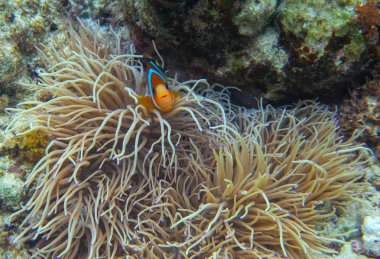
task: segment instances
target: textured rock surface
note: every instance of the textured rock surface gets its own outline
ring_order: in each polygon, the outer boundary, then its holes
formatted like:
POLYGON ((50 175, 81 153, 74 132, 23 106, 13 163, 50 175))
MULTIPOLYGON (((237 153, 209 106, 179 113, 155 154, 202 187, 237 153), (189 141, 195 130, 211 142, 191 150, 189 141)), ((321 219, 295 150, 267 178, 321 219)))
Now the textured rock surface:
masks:
POLYGON ((109 5, 108 1, 83 1, 79 0, 67 1, 33 0, 22 0, 18 1, 0 1, 0 96, 4 95, 8 96, 10 105, 15 105, 19 99, 25 99, 25 88, 19 86, 21 82, 26 83, 30 82, 35 75, 35 69, 39 64, 38 59, 35 59, 37 53, 36 46, 47 44, 48 40, 54 32, 64 27, 68 21, 77 19, 74 17, 85 18, 99 18, 99 22, 104 22, 109 16, 109 5))
POLYGON ((284 43, 291 54, 292 58, 285 69, 288 77, 287 84, 289 91, 304 93, 306 97, 315 97, 319 96, 325 99, 340 96, 351 82, 356 75, 360 74, 363 65, 368 62, 366 54, 367 46, 359 24, 355 19, 356 15, 355 9, 356 1, 311 1, 303 2, 295 0, 291 0, 284 2, 279 9, 279 21, 281 29, 284 35, 284 43))
POLYGON ((150 40, 141 40, 147 37, 155 40, 170 68, 172 73, 187 71, 187 77, 205 77, 220 83, 240 86, 244 92, 236 96, 244 104, 250 104, 255 97, 264 96, 271 101, 282 103, 288 103, 298 99, 319 97, 324 100, 333 101, 340 98, 354 78, 361 78, 366 74, 365 67, 369 62, 368 46, 355 10, 357 2, 352 0, 332 1, 321 1, 317 0, 305 1, 292 0, 284 1, 178 1, 150 1, 134 0, 123 4, 114 12, 133 26, 135 34, 135 43, 140 50, 147 52, 152 49, 150 40))
MULTIPOLYGON (((360 135, 360 140, 367 143, 378 157, 380 154, 380 81, 378 78, 367 82, 361 87, 359 91, 353 91, 351 94, 350 99, 347 98, 340 107, 340 114, 339 119, 343 128, 349 136, 351 134, 356 130, 363 131, 360 135)), ((374 77, 376 78, 379 72, 375 72, 374 77)))
POLYGON ((0 208, 3 210, 14 211, 20 208, 21 196, 21 195, 23 188, 23 182, 18 175, 10 173, 6 173, 1 176, 0 177, 0 208))
POLYGON ((233 24, 237 26, 238 34, 246 36, 254 36, 262 30, 267 24, 270 18, 274 13, 276 9, 277 1, 275 0, 263 0, 259 1, 255 0, 249 0, 243 5, 242 5, 240 9, 233 18, 233 24))
POLYGON ((62 5, 57 2, 30 0, 24 1, 1 1, 0 6, 0 94, 6 94, 10 99, 10 103, 14 104, 16 99, 20 99, 23 93, 18 83, 22 81, 27 82, 33 74, 30 64, 36 53, 35 46, 44 42, 45 37, 49 36, 49 32, 56 30, 59 26, 64 24, 64 18, 58 13, 62 12, 62 5))
POLYGON ((363 241, 364 249, 368 251, 371 251, 375 257, 376 257, 380 256, 380 213, 377 213, 377 214, 365 217, 363 222, 362 229, 363 236, 362 237, 363 241))
POLYGON ((0 211, 0 259, 22 259, 31 258, 31 256, 27 251, 26 249, 22 247, 18 247, 10 246, 8 242, 9 242, 10 237, 13 233, 15 231, 12 231, 18 227, 14 226, 10 227, 9 222, 9 218, 11 214, 7 212, 0 211))

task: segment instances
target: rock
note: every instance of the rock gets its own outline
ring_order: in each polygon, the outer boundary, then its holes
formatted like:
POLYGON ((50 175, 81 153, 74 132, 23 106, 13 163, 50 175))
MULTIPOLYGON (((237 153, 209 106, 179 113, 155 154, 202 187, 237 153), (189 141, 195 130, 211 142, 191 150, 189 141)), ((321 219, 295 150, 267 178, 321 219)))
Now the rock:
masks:
POLYGON ((23 189, 23 182, 18 175, 10 173, 5 173, 4 175, 0 176, 0 206, 1 210, 6 210, 15 211, 19 209, 20 207, 21 198, 21 194, 23 189))
POLYGON ((375 257, 379 257, 380 255, 380 213, 375 214, 377 215, 367 216, 365 217, 362 226, 362 231, 363 235, 362 237, 364 248, 370 254, 374 256, 375 257))
POLYGON ((254 1, 181 1, 177 2, 168 0, 158 1, 133 0, 119 3, 119 8, 114 10, 116 18, 124 15, 124 20, 131 24, 135 46, 142 52, 152 52, 151 39, 154 39, 171 72, 187 71, 188 75, 184 79, 203 78, 226 85, 233 85, 241 88, 243 92, 235 97, 241 105, 252 105, 254 99, 263 97, 274 103, 291 103, 300 99, 318 98, 324 101, 340 101, 354 79, 362 80, 368 71, 364 69, 371 61, 370 52, 356 9, 358 2, 353 0, 327 1, 311 0, 306 2, 297 0, 279 1, 266 0, 254 1))
POLYGON ((276 0, 263 0, 259 1, 255 0, 249 0, 243 5, 241 9, 233 18, 233 23, 237 26, 239 34, 245 36, 254 36, 260 32, 267 24, 270 18, 276 10, 277 2, 276 0))

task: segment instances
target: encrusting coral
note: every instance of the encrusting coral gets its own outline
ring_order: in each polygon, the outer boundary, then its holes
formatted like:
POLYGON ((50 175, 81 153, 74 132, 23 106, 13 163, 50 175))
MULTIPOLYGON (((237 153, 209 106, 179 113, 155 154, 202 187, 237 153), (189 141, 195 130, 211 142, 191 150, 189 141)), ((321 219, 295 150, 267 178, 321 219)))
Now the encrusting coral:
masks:
POLYGON ((16 136, 9 138, 0 145, 0 154, 7 155, 11 158, 15 158, 23 162, 32 163, 34 164, 40 160, 44 155, 45 148, 49 144, 47 135, 38 130, 32 130, 25 134, 16 136))
POLYGON ((276 109, 269 107, 256 111, 252 111, 230 105, 225 91, 218 92, 202 80, 179 83, 173 79, 169 79, 171 88, 179 94, 172 110, 165 112, 149 109, 138 103, 138 97, 148 93, 140 56, 122 48, 117 33, 105 40, 99 32, 82 27, 77 30, 68 28, 63 41, 56 39, 54 47, 41 50, 47 69, 40 71, 41 83, 36 87, 52 93, 52 98, 46 102, 36 101, 27 103, 31 108, 14 110, 15 118, 7 129, 22 135, 37 129, 47 135, 50 142, 43 157, 36 165, 26 181, 26 186, 33 187, 34 192, 26 204, 12 217, 28 212, 20 225, 21 233, 12 241, 20 244, 33 239, 36 248, 33 254, 45 258, 112 258, 124 256, 135 258, 204 257, 221 258, 262 258, 273 257, 306 258, 316 252, 334 253, 325 245, 336 240, 321 236, 320 230, 335 213, 334 207, 344 210, 344 203, 351 200, 355 191, 361 189, 362 166, 366 166, 365 148, 354 143, 355 136, 343 141, 332 112, 314 103, 301 104, 294 109, 276 109), (194 88, 203 85, 202 95, 195 94, 194 88))

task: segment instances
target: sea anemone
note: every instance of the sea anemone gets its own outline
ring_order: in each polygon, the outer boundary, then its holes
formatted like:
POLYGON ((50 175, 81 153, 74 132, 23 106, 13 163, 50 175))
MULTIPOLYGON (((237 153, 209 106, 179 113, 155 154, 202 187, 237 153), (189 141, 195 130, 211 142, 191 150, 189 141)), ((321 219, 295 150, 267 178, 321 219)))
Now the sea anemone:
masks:
POLYGON ((179 175, 176 187, 171 189, 163 199, 167 202, 178 204, 176 210, 167 210, 167 218, 171 219, 171 225, 169 229, 177 234, 176 240, 162 247, 170 249, 176 248, 183 257, 210 258, 310 258, 321 253, 336 253, 326 245, 332 242, 342 242, 322 235, 324 226, 328 225, 338 209, 342 212, 346 203, 351 200, 364 184, 359 182, 368 161, 367 149, 361 145, 355 144, 355 135, 348 139, 344 139, 339 135, 340 131, 334 113, 315 103, 311 102, 298 105, 295 109, 275 109, 269 106, 258 111, 250 111, 242 110, 236 114, 236 124, 241 131, 230 129, 228 134, 220 138, 215 133, 212 143, 220 143, 211 153, 202 151, 200 145, 193 146, 194 154, 186 168, 188 173, 179 175))
POLYGON ((166 173, 169 167, 176 167, 178 154, 189 149, 189 141, 206 141, 204 130, 216 124, 226 124, 223 106, 212 100, 195 94, 192 88, 202 85, 206 92, 210 89, 204 79, 180 84, 175 80, 170 80, 170 87, 179 94, 172 109, 164 113, 150 109, 138 103, 138 97, 148 93, 144 75, 144 68, 139 55, 135 55, 132 48, 122 48, 118 33, 109 33, 106 40, 100 33, 99 29, 91 30, 82 26, 76 30, 72 27, 56 36, 53 46, 42 48, 40 55, 47 69, 39 69, 40 85, 31 85, 36 89, 48 90, 53 96, 48 102, 32 101, 21 104, 19 109, 13 109, 15 118, 6 131, 22 136, 37 131, 46 135, 49 141, 44 156, 35 166, 24 184, 30 188, 34 185, 32 196, 16 215, 28 212, 20 226, 22 232, 12 241, 20 243, 31 240, 37 241, 35 256, 73 258, 109 258, 130 253, 146 256, 153 248, 140 238, 145 234, 134 230, 136 226, 156 219, 155 215, 145 216, 148 208, 156 206, 159 179, 170 182, 175 176, 175 170, 170 170, 173 175, 166 173))
POLYGON ((333 112, 313 102, 301 104, 294 108, 275 109, 270 106, 256 111, 230 105, 226 91, 217 91, 203 80, 179 83, 174 79, 168 80, 177 97, 172 110, 165 112, 150 109, 139 103, 139 97, 148 94, 140 55, 135 55, 132 48, 124 49, 118 33, 109 33, 106 41, 98 29, 91 30, 82 26, 78 29, 68 28, 65 33, 58 34, 52 46, 43 48, 40 55, 47 69, 39 71, 40 84, 31 86, 52 94, 47 101, 30 101, 13 110, 15 118, 6 130, 14 132, 19 136, 40 132, 49 139, 44 157, 36 164, 25 183, 33 193, 22 209, 12 216, 26 215, 20 225, 21 232, 13 241, 20 244, 32 240, 35 247, 34 256, 45 258, 111 258, 123 256, 141 258, 185 258, 189 257, 258 258, 272 257, 307 258, 318 252, 335 253, 325 245, 335 240, 322 236, 323 228, 338 209, 344 211, 344 206, 362 186, 359 180, 367 163, 366 150, 363 146, 355 144, 356 134, 347 140, 342 138, 333 112), (194 88, 202 88, 201 95, 194 92, 194 88))

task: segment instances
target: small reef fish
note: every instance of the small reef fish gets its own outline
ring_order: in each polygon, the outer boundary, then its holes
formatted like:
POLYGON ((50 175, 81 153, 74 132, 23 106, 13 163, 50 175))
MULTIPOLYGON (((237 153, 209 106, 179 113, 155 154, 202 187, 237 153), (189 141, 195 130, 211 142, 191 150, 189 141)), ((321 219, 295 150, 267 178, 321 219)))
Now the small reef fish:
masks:
POLYGON ((139 96, 138 99, 139 104, 143 105, 152 111, 156 107, 158 110, 166 112, 171 110, 174 104, 176 94, 175 94, 169 89, 167 80, 163 72, 163 64, 160 64, 157 60, 150 58, 145 57, 148 61, 147 66, 147 73, 146 78, 149 90, 149 96, 139 96))

